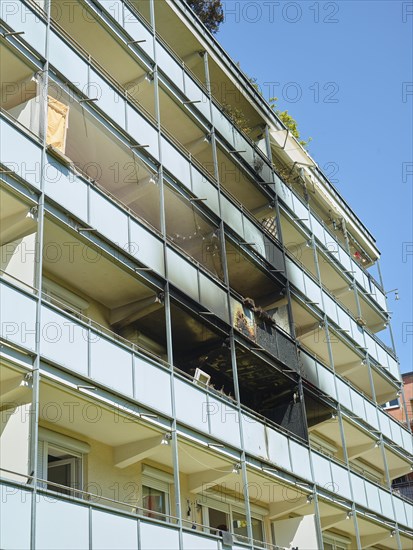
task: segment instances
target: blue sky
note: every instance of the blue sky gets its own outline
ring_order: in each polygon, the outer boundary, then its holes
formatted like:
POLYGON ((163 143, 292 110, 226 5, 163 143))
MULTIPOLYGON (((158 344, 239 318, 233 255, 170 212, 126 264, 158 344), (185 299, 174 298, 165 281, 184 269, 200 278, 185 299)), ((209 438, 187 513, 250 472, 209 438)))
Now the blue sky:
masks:
MULTIPOLYGON (((413 96, 412 54, 413 2, 347 0, 335 2, 264 0, 224 0, 226 20, 216 37, 247 74, 256 78, 267 99, 271 88, 275 91, 280 109, 287 110, 297 119, 302 137, 313 137, 309 149, 312 156, 330 175, 336 186, 375 237, 382 253, 381 266, 386 290, 399 288, 400 300, 394 301, 394 294, 389 295, 389 309, 393 312, 392 324, 402 372, 413 371, 412 359, 413 337, 412 287, 413 257, 412 193, 413 176, 403 175, 412 161, 412 116, 413 96)), ((387 340, 384 332, 378 335, 387 340)))

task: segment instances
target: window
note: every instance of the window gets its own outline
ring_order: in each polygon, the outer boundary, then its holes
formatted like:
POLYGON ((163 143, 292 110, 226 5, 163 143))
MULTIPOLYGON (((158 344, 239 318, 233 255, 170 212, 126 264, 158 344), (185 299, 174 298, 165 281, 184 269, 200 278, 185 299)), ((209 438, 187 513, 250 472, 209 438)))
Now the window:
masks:
MULTIPOLYGON (((240 508, 240 504, 236 504, 229 501, 229 497, 226 497, 225 500, 217 500, 204 495, 203 498, 205 505, 203 509, 203 523, 210 528, 211 534, 216 534, 216 530, 221 531, 229 531, 234 535, 238 535, 244 537, 248 537, 247 520, 244 511, 240 508)), ((258 541, 264 541, 263 516, 266 512, 258 507, 253 507, 251 520, 252 524, 253 538, 258 541)))
POLYGON ((80 497, 81 493, 77 492, 76 489, 82 490, 83 458, 90 450, 90 446, 88 444, 56 432, 40 427, 39 431, 38 454, 38 477, 41 481, 40 486, 49 490, 68 495, 80 497))
POLYGON ((170 486, 173 482, 173 475, 154 468, 144 465, 142 471, 142 512, 146 517, 166 521, 170 513, 170 486))
POLYGON ((351 540, 338 535, 332 534, 328 534, 323 538, 324 546, 324 550, 348 550, 351 540))

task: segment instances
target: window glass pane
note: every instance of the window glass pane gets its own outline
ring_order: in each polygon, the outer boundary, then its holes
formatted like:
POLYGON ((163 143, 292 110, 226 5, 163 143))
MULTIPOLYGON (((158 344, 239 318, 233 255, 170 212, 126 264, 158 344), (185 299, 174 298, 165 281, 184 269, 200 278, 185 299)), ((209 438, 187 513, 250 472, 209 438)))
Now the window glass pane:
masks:
POLYGON ((234 534, 243 535, 241 536, 246 536, 248 535, 247 528, 247 522, 246 517, 244 514, 236 513, 238 512, 233 512, 233 530, 234 534))
POLYGON ((164 520, 166 512, 166 494, 159 490, 150 487, 144 486, 142 488, 142 505, 144 509, 143 513, 147 517, 164 520))
POLYGON ((229 524, 228 518, 228 514, 222 511, 216 510, 208 507, 209 526, 220 531, 229 531, 228 523, 229 524))
POLYGON ((52 485, 55 484, 72 488, 76 488, 78 484, 78 480, 80 471, 80 459, 68 453, 64 450, 48 446, 47 463, 47 480, 49 481, 48 488, 50 490, 69 495, 74 493, 70 489, 66 489, 52 485))

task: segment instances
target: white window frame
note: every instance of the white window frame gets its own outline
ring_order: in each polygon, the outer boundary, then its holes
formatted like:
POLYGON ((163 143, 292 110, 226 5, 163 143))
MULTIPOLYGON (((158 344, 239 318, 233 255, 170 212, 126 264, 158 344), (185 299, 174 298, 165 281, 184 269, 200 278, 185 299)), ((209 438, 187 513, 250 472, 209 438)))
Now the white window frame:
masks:
POLYGON ((145 465, 143 465, 141 479, 141 504, 143 509, 143 486, 159 491, 165 494, 165 515, 167 520, 169 520, 171 507, 170 502, 170 485, 173 484, 173 475, 158 469, 145 465))
POLYGON ((324 542, 333 546, 333 550, 348 550, 351 542, 351 540, 345 537, 328 532, 323 534, 323 542, 324 542))

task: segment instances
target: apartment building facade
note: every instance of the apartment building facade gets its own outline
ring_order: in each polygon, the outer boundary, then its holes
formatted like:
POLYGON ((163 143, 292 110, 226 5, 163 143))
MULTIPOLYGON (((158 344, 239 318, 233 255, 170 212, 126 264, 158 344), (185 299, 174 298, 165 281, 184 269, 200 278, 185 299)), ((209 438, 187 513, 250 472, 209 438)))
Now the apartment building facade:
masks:
POLYGON ((410 427, 391 417, 381 405, 404 395, 395 349, 386 346, 376 334, 390 328, 384 282, 371 274, 380 256, 374 239, 312 159, 295 140, 253 86, 182 0, 3 0, 0 13, 1 111, 0 156, 1 204, 1 413, 0 458, 2 499, 0 547, 6 549, 212 549, 231 548, 408 549, 413 541, 413 504, 392 489, 392 480, 410 473, 413 453, 410 427), (242 113, 244 128, 236 126, 234 113, 242 113))

